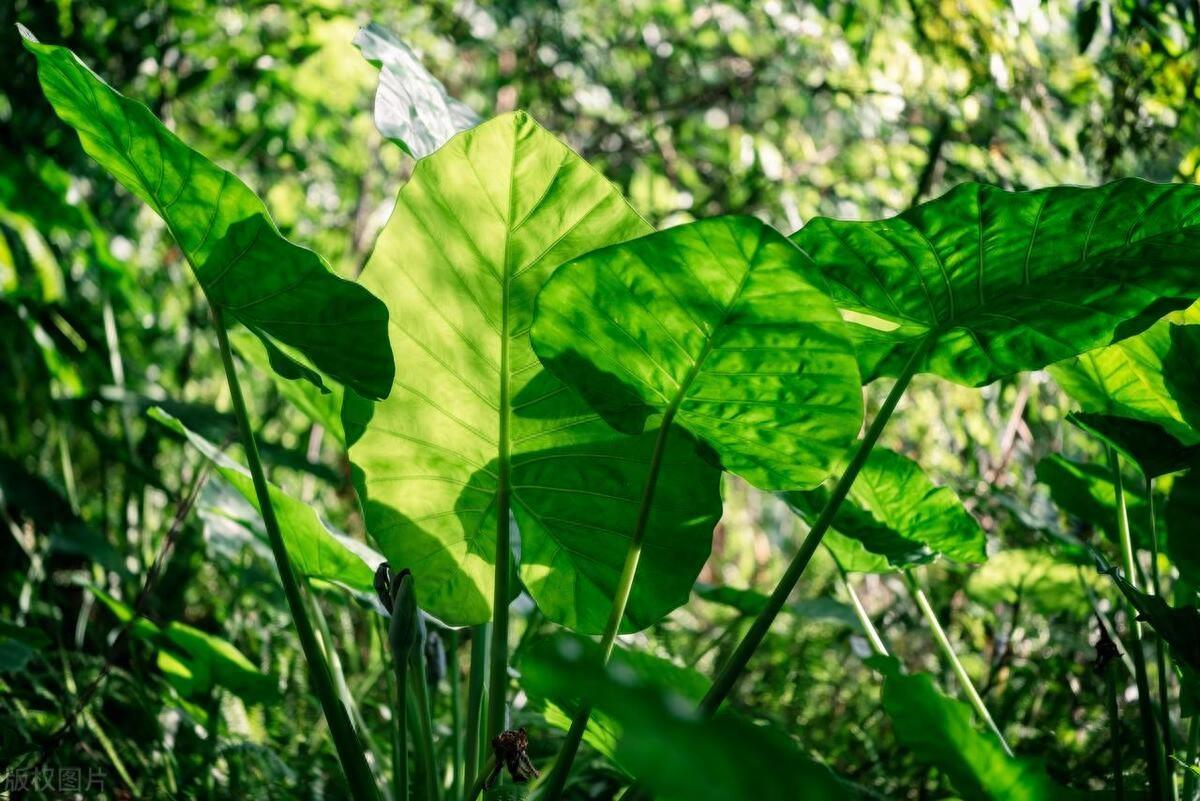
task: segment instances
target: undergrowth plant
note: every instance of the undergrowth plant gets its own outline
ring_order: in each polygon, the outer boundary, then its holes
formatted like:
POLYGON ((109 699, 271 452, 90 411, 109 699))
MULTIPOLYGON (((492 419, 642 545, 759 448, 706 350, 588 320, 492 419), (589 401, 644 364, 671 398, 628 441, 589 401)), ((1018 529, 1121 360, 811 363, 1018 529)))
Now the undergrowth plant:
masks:
MULTIPOLYGON (((1144 777, 1125 775, 1120 740, 1113 740, 1115 798, 1193 798, 1197 726, 1180 739, 1174 719, 1189 715, 1200 658, 1200 614, 1194 606, 1200 559, 1192 536, 1199 470, 1173 480, 1162 554, 1153 505, 1156 478, 1192 467, 1200 437, 1199 340, 1187 309, 1200 295, 1200 187, 1123 179, 1094 188, 1058 187, 1018 192, 969 183, 891 218, 863 222, 815 218, 789 236, 750 216, 718 216, 655 231, 605 177, 521 110, 484 121, 442 88, 399 41, 372 25, 358 43, 380 70, 379 130, 417 160, 357 282, 336 276, 319 256, 282 238, 261 201, 238 178, 187 146, 145 108, 107 85, 68 50, 25 36, 47 98, 99 165, 162 218, 206 295, 246 466, 161 407, 150 414, 197 448, 260 515, 312 683, 353 799, 472 799, 499 784, 531 784, 533 796, 551 801, 567 792, 575 757, 585 740, 613 762, 633 798, 824 798, 874 797, 802 750, 781 725, 756 725, 729 703, 819 548, 827 546, 872 646, 885 711, 901 744, 945 773, 963 799, 1114 797, 1107 791, 1064 787, 990 715, 917 572, 941 557, 970 565, 988 561, 985 533, 952 490, 934 485, 915 461, 877 444, 915 376, 927 374, 971 388, 1049 367, 1082 411, 1073 421, 1111 451, 1110 465, 1049 462, 1039 476, 1063 508, 1112 532, 1120 569, 1105 562, 1103 543, 1059 542, 1070 594, 1103 618, 1092 589, 1123 597, 1143 738, 1144 777), (686 602, 710 553, 725 473, 778 496, 806 527, 804 539, 771 593, 739 600, 749 621, 710 680, 618 642, 657 623, 686 602), (293 402, 344 446, 371 546, 332 532, 309 506, 268 483, 234 355, 277 377, 293 402), (380 748, 364 718, 312 589, 333 584, 360 601, 360 614, 379 617, 377 645, 390 662, 393 725, 380 748), (854 592, 856 573, 900 576, 969 703, 956 701, 893 656, 854 592), (566 732, 559 744, 534 748, 511 714, 516 697, 537 700, 566 732), (453 674, 448 727, 438 726, 428 676, 447 657, 453 674), (1129 519, 1126 465, 1141 471, 1150 526, 1135 531, 1129 519), (562 633, 513 639, 516 600, 562 633), (892 381, 864 429, 863 384, 892 381), (1141 638, 1142 621, 1154 632, 1157 688, 1152 689, 1141 638), (1168 564, 1181 574, 1175 604, 1165 601, 1168 564), (460 651, 470 654, 465 699, 458 690, 460 651), (1171 685, 1183 687, 1181 710, 1173 710, 1171 685), (1097 565, 1111 583, 1087 584, 1097 565)), ((261 692, 263 677, 238 653, 150 623, 96 587, 96 595, 150 642, 178 641, 196 659, 219 665, 202 691, 261 692)), ((1119 723, 1118 661, 1100 665, 1106 712, 1119 723)))

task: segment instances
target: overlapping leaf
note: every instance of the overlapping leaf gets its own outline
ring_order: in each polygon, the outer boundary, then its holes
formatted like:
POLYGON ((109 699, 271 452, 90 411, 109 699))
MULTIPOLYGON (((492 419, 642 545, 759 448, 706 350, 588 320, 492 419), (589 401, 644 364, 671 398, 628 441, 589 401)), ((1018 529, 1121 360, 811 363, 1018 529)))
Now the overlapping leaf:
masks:
POLYGON ((1200 469, 1195 468, 1177 479, 1172 486, 1165 511, 1166 539, 1165 548, 1172 562, 1180 572, 1181 576, 1194 586, 1200 586, 1200 469))
POLYGON ((144 201, 163 219, 185 255, 211 304, 255 333, 271 354, 273 363, 291 378, 303 377, 323 387, 320 376, 303 361, 368 397, 386 397, 395 369, 387 343, 387 309, 364 288, 336 276, 318 255, 285 239, 276 228, 261 200, 238 178, 183 143, 143 105, 114 91, 66 48, 39 44, 27 30, 22 29, 26 47, 36 56, 42 89, 61 119, 77 131, 84 149, 132 193, 144 201))
MULTIPOLYGON (((558 265, 591 249, 647 233, 649 228, 608 181, 524 113, 504 115, 459 135, 417 164, 363 274, 363 283, 381 296, 392 313, 391 340, 401 369, 389 401, 373 404, 347 393, 343 417, 369 530, 393 565, 410 568, 418 578, 422 607, 451 624, 474 624, 490 619, 497 525, 508 525, 509 505, 520 530, 520 577, 547 617, 582 631, 599 632, 606 621, 635 520, 653 446, 653 436, 625 437, 612 430, 560 381, 541 368, 529 342, 535 294, 558 265)), ((694 443, 681 432, 670 440, 626 621, 641 629, 685 601, 709 550, 713 525, 719 515, 718 472, 698 458, 694 443)))
POLYGON ((1036 369, 1141 332, 1166 313, 1189 305, 1200 293, 1200 186, 1162 185, 1129 178, 1095 188, 1058 187, 1028 192, 1011 192, 978 184, 962 184, 943 196, 884 221, 852 222, 816 218, 792 237, 820 266, 836 302, 851 323, 865 379, 897 374, 928 335, 935 339, 917 367, 965 385, 981 385, 1020 371, 1036 369))
MULTIPOLYGON (((823 541, 832 550, 844 569, 854 572, 886 572, 928 562, 940 553, 958 562, 975 563, 987 560, 984 534, 978 523, 967 511, 952 489, 934 485, 915 462, 893 451, 877 447, 872 452, 835 517, 832 528, 823 541)), ((796 513, 811 523, 824 507, 829 495, 826 487, 811 491, 782 493, 782 497, 796 513)))
POLYGON ((1121 455, 1135 463, 1146 478, 1153 478, 1186 469, 1190 466, 1200 463, 1200 444, 1185 445, 1160 425, 1127 417, 1081 412, 1068 415, 1068 420, 1083 430, 1116 449, 1121 455))
POLYGON ((612 426, 632 434, 654 429, 666 421, 687 429, 714 449, 725 468, 766 489, 809 488, 824 480, 859 430, 862 412, 860 384, 852 349, 835 308, 820 288, 810 260, 776 231, 752 217, 726 217, 694 222, 590 253, 563 266, 540 292, 533 330, 534 347, 549 371, 579 391, 612 426))
POLYGON ((381 133, 416 158, 427 156, 445 143, 454 134, 477 125, 482 120, 469 106, 449 96, 442 84, 425 68, 413 52, 389 30, 372 22, 360 31, 353 41, 365 58, 380 68, 380 79, 375 101, 375 125, 381 133))
POLYGON ((695 704, 621 661, 606 668, 600 666, 599 651, 595 644, 562 636, 545 642, 522 663, 523 681, 529 692, 570 707, 580 700, 605 714, 619 726, 614 756, 651 789, 657 798, 705 801, 796 799, 798 795, 809 801, 848 801, 871 797, 802 752, 786 734, 771 727, 754 724, 731 713, 719 713, 715 719, 704 720, 694 711, 695 704))

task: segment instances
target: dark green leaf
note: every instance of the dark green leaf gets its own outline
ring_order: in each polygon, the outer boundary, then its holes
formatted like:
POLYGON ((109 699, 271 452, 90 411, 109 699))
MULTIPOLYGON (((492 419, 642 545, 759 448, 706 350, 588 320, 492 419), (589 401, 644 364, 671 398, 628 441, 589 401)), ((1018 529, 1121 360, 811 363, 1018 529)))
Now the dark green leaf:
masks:
POLYGON ((534 347, 546 368, 583 395, 611 425, 630 434, 655 430, 665 419, 688 430, 716 450, 723 467, 766 489, 811 488, 826 479, 861 427, 861 390, 853 352, 836 309, 814 281, 820 281, 808 257, 766 224, 749 217, 726 217, 683 225, 590 253, 564 265, 540 292, 533 328, 534 347))
MULTIPOLYGON (((507 497, 520 532, 520 578, 548 618, 584 632, 600 632, 606 623, 642 494, 655 436, 625 437, 613 431, 561 382, 541 368, 528 340, 536 292, 559 264, 593 248, 646 233, 650 229, 606 179, 522 112, 501 116, 462 134, 417 164, 363 274, 363 283, 383 297, 392 315, 392 346, 403 369, 387 402, 371 404, 348 392, 342 413, 368 529, 394 567, 412 569, 425 610, 454 626, 478 623, 491 618, 498 502, 507 497)), ((717 471, 701 460, 691 439, 681 432, 669 440, 626 621, 631 629, 644 628, 684 602, 710 550, 712 529, 720 513, 717 471)))
POLYGON ((1109 798, 1112 794, 1078 791, 1062 786, 1049 777, 1042 761, 1008 756, 996 735, 978 728, 968 704, 947 697, 937 690, 928 674, 905 675, 894 658, 874 658, 871 663, 885 676, 882 694, 883 708, 891 720, 898 740, 921 760, 945 772, 964 801, 1062 801, 1109 798))
POLYGON ((114 91, 66 48, 38 43, 27 30, 22 29, 26 48, 36 56, 42 89, 62 120, 75 129, 85 150, 120 182, 162 217, 190 263, 210 303, 247 327, 273 349, 273 360, 288 362, 291 374, 314 379, 317 374, 296 361, 300 356, 325 373, 368 397, 386 397, 394 375, 394 364, 387 343, 387 309, 364 288, 336 276, 318 255, 281 237, 260 199, 241 180, 183 143, 143 105, 114 91))
POLYGON ((769 726, 753 724, 727 712, 707 721, 697 718, 694 702, 620 664, 601 669, 598 647, 587 641, 563 636, 547 640, 522 663, 523 680, 530 692, 571 707, 581 699, 604 713, 620 727, 615 753, 618 760, 660 797, 693 801, 723 801, 742 799, 794 801, 800 791, 806 801, 841 801, 869 797, 802 752, 787 735, 769 726))
POLYGON ((917 367, 965 385, 983 385, 1016 372, 1036 369, 1139 333, 1168 312, 1188 306, 1200 293, 1200 227, 1200 187, 1125 179, 1096 188, 1058 187, 1028 192, 1010 192, 978 184, 962 184, 940 198, 915 207, 891 219, 862 223, 815 218, 792 237, 819 265, 856 338, 864 379, 897 375, 927 335, 936 339, 917 367))
POLYGON ((1146 478, 1153 478, 1186 469, 1200 460, 1200 445, 1185 445, 1159 425, 1130 418, 1082 412, 1069 415, 1068 420, 1087 432, 1110 445, 1136 464, 1146 478))

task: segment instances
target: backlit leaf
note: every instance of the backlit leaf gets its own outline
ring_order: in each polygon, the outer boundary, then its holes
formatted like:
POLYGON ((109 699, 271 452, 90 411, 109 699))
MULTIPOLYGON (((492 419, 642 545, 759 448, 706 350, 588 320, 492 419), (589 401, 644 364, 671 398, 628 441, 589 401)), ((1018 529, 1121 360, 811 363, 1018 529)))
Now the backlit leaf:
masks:
MULTIPOLYGON (((613 431, 559 380, 541 368, 528 339, 536 293, 559 264, 592 249, 649 232, 649 228, 606 179, 522 112, 501 116, 461 134, 417 164, 362 276, 363 284, 381 296, 392 314, 391 339, 401 369, 389 400, 374 405, 348 392, 343 416, 368 530, 393 565, 413 570, 424 609, 452 625, 475 624, 491 618, 497 525, 509 525, 508 512, 496 513, 507 500, 520 531, 520 579, 548 618, 584 632, 599 632, 605 625, 639 506, 654 437, 629 438, 613 431)), ((718 472, 698 458, 694 443, 681 431, 669 441, 626 620, 630 629, 644 628, 684 602, 710 550, 712 529, 719 515, 718 472)))
POLYGON ((541 292, 533 329, 534 347, 549 371, 579 391, 612 426, 629 433, 655 430, 666 420, 688 430, 715 450, 724 468, 765 489, 809 488, 825 480, 862 425, 861 389, 852 349, 835 308, 820 288, 810 260, 775 230, 751 217, 724 217, 683 225, 590 253, 562 266, 541 292))

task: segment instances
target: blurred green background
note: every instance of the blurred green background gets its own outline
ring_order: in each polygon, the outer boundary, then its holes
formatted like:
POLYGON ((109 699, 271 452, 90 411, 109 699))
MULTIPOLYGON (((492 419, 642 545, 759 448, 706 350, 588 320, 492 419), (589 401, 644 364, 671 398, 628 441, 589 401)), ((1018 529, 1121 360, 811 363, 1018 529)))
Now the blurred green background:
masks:
MULTIPOLYGON (((374 20, 398 33, 455 95, 485 116, 523 107, 600 169, 658 227, 726 212, 758 215, 788 233, 818 214, 860 219, 895 213, 967 180, 1017 189, 1135 176, 1191 182, 1200 168, 1197 105, 1200 4, 1192 0, 941 0, 727 3, 647 2, 268 2, 7 0, 0 11, 0 367, 0 494, 59 534, 58 546, 44 548, 12 513, 0 543, 0 619, 42 630, 61 648, 0 673, 0 757, 25 753, 62 722, 67 699, 99 670, 112 620, 100 617, 77 581, 96 580, 132 598, 200 464, 140 412, 163 400, 209 410, 207 434, 218 442, 231 431, 228 400, 201 295, 160 221, 92 164, 43 98, 14 24, 20 21, 45 42, 66 44, 113 86, 146 104, 185 140, 240 176, 265 199, 285 235, 320 252, 345 276, 358 274, 412 161, 375 131, 371 116, 377 73, 350 44, 358 28, 374 20)), ((287 691, 277 709, 247 708, 227 697, 221 762, 254 797, 339 797, 339 772, 306 693, 272 566, 209 511, 226 501, 213 489, 184 524, 148 610, 158 620, 177 619, 231 639, 287 691)), ((1088 669, 1095 630, 1084 613, 1051 597, 1024 603, 999 590, 968 592, 969 570, 938 567, 933 598, 998 721, 1017 730, 1022 752, 1044 754, 1054 775, 1081 785, 1105 777, 1102 696, 1088 669)), ((885 439, 916 458, 937 482, 955 487, 997 545, 1019 549, 1068 529, 1036 482, 1032 466, 1048 452, 1096 453, 1061 421, 1069 405, 1043 373, 975 391, 923 378, 915 383, 885 439)), ((945 798, 944 779, 895 750, 878 707, 876 679, 853 655, 866 653, 828 560, 822 557, 802 584, 805 599, 820 599, 776 627, 737 703, 781 724, 845 775, 898 798, 945 798)), ((103 766, 144 797, 192 796, 205 782, 203 711, 141 681, 145 656, 124 644, 121 659, 63 761, 103 766)), ((276 480, 353 534, 362 534, 340 454, 262 377, 250 385, 276 480)), ((732 479, 705 582, 769 589, 802 531, 775 501, 732 479)), ((652 651, 707 671, 736 638, 717 639, 731 610, 697 599, 638 640, 652 651)), ((860 589, 898 655, 955 686, 897 581, 868 576, 860 589)), ((387 720, 387 696, 371 651, 374 634, 354 606, 332 593, 323 599, 371 721, 387 720)), ((574 793, 609 798, 611 768, 592 757, 574 793)), ((553 734, 534 741, 536 759, 554 753, 553 734)), ((545 626, 532 614, 521 630, 545 626)))

